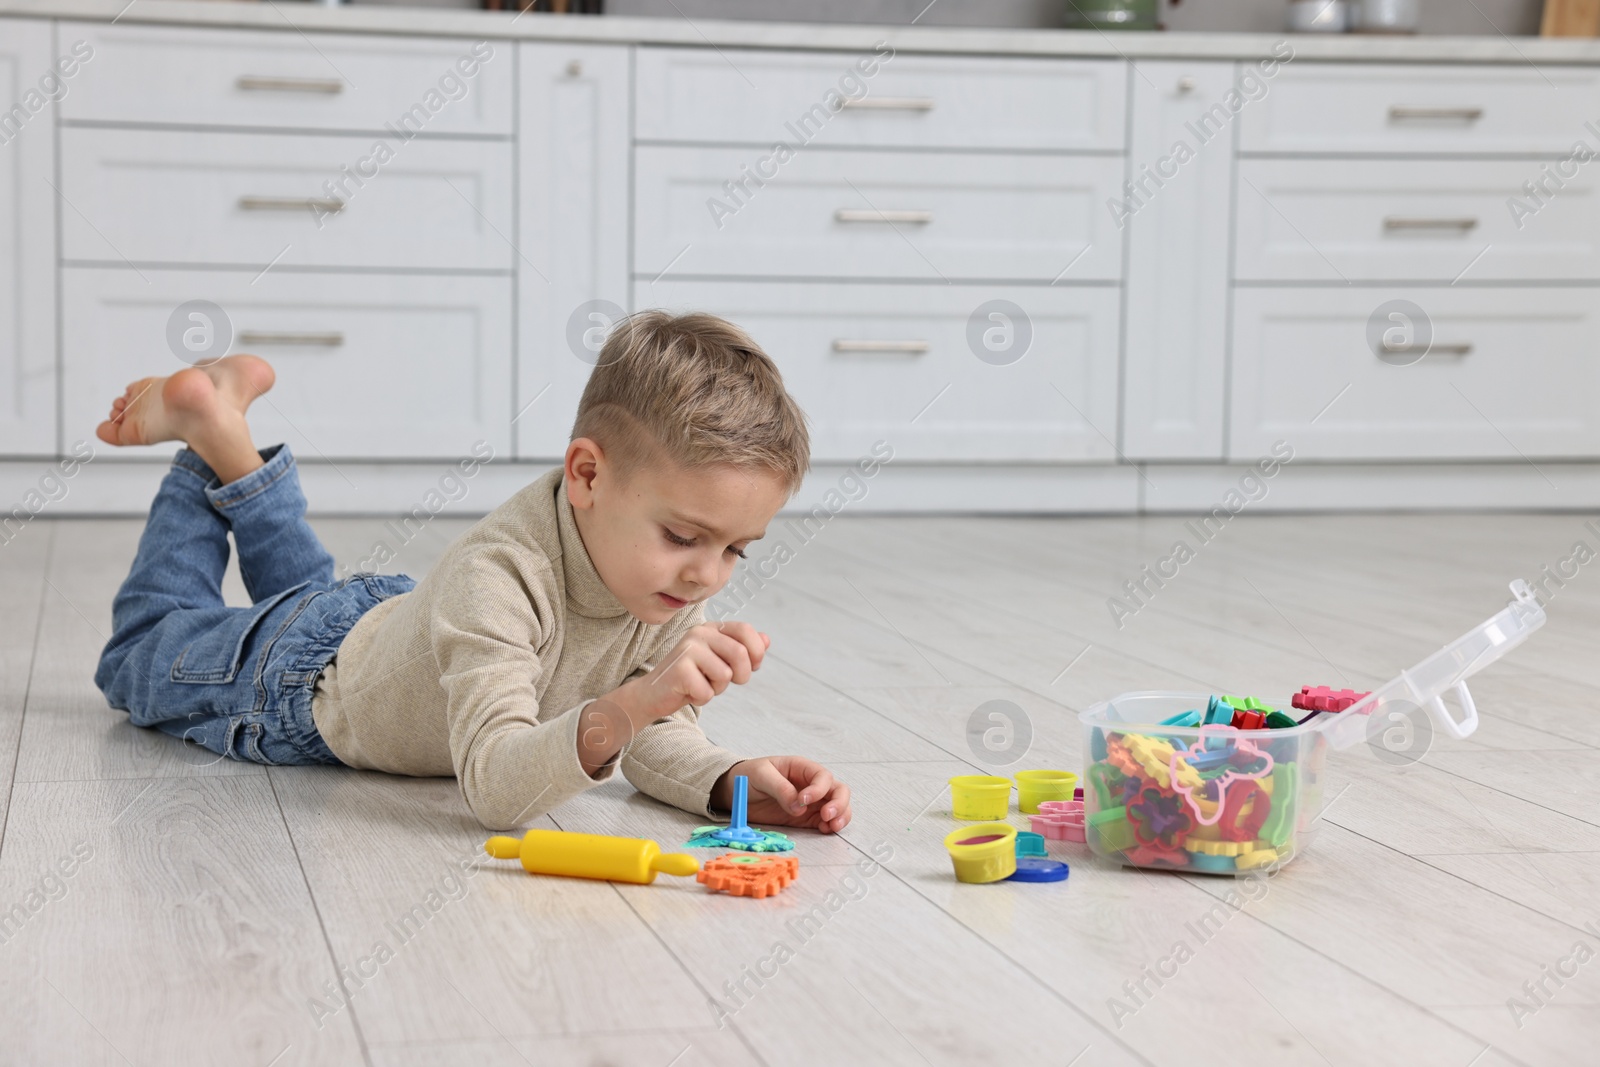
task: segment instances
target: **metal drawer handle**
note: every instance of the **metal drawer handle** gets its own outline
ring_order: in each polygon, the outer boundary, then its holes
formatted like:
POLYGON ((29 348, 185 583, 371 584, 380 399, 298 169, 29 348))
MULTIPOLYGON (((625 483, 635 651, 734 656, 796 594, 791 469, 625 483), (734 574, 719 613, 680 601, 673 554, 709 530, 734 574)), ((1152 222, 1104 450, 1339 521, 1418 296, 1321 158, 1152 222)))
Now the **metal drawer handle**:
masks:
POLYGON ((1389 110, 1390 119, 1399 121, 1408 120, 1446 120, 1453 119, 1471 122, 1480 119, 1484 113, 1484 108, 1415 107, 1405 106, 1391 106, 1389 110))
POLYGON ((238 343, 242 345, 323 347, 339 347, 344 343, 344 336, 341 332, 311 333, 299 333, 252 331, 242 331, 238 336, 238 343))
MULTIPOLYGON (((1425 348, 1425 355, 1442 355, 1467 356, 1473 352, 1475 346, 1469 342, 1456 342, 1452 343, 1433 343, 1425 348)), ((1393 344, 1385 341, 1382 345, 1383 352, 1387 354, 1414 354, 1421 346, 1414 344, 1393 344)))
POLYGON ((342 92, 345 83, 337 79, 296 78, 290 77, 243 75, 236 80, 236 87, 241 90, 250 91, 274 91, 337 94, 342 92))
POLYGON ((935 105, 934 99, 926 97, 865 97, 859 99, 845 98, 842 106, 846 109, 875 110, 897 110, 927 112, 932 110, 935 105))
POLYGON ((1470 217, 1446 218, 1386 217, 1384 221, 1384 229, 1389 230, 1428 229, 1450 229, 1469 231, 1479 226, 1479 219, 1470 217))
POLYGON ((295 211, 320 210, 325 213, 336 213, 341 211, 345 205, 343 201, 337 199, 307 198, 281 198, 247 196, 239 198, 238 205, 241 210, 274 211, 295 211))
POLYGON ((933 216, 932 211, 922 210, 888 210, 884 211, 852 209, 840 209, 835 212, 835 221, 847 223, 930 223, 933 216))
POLYGON ((832 343, 832 351, 840 353, 898 353, 921 354, 930 351, 930 343, 923 340, 858 340, 836 339, 832 343))

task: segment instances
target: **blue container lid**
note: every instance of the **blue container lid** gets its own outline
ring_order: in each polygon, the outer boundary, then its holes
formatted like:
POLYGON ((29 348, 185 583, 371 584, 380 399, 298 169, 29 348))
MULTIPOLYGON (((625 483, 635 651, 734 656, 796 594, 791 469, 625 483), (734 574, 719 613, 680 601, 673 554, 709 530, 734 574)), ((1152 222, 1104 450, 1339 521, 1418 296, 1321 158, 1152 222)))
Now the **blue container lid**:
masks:
POLYGON ((1018 857, 1016 861, 1016 871, 1007 880, 1023 882, 1057 882, 1067 880, 1070 869, 1066 863, 1054 860, 1029 857, 1018 857))

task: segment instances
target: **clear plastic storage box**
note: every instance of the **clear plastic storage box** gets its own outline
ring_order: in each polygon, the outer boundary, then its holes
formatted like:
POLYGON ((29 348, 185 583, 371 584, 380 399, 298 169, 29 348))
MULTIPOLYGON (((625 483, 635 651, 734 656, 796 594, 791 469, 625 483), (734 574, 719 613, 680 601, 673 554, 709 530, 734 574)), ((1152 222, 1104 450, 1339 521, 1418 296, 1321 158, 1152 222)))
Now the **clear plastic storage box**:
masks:
MULTIPOLYGON (((1525 582, 1512 582, 1513 602, 1492 618, 1343 711, 1317 714, 1296 727, 1248 730, 1220 724, 1195 727, 1160 725, 1191 710, 1204 715, 1213 694, 1135 691, 1092 706, 1079 716, 1086 730, 1086 771, 1083 784, 1088 842, 1096 853, 1135 867, 1238 875, 1280 867, 1306 848, 1309 826, 1322 810, 1328 752, 1358 744, 1402 715, 1425 710, 1445 733, 1462 739, 1477 727, 1477 711, 1464 680, 1503 656, 1545 622, 1546 615, 1525 582), (1443 697, 1453 691, 1459 714, 1452 714, 1443 697)), ((1290 701, 1272 706, 1289 712, 1290 701)))

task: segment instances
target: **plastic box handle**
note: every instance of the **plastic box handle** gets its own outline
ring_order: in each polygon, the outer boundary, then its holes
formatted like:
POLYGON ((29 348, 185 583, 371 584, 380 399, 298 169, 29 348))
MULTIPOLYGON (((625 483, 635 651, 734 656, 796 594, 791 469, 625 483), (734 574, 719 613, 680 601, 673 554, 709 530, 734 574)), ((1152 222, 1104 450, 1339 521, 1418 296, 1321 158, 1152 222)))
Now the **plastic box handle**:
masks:
POLYGON ((1462 716, 1459 720, 1452 716, 1441 696, 1435 696, 1427 707, 1436 721, 1449 735, 1457 739, 1464 739, 1473 733, 1478 725, 1478 715, 1475 703, 1464 680, 1454 687, 1454 691, 1461 706, 1462 716))

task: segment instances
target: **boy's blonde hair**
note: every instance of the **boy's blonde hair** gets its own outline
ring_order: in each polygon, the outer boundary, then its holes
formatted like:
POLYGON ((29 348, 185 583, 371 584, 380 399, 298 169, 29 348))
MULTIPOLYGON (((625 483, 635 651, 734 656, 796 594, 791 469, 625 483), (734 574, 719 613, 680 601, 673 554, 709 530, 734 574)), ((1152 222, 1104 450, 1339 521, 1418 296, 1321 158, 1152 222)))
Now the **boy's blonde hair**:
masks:
POLYGON ((809 469, 809 440, 803 412, 785 390, 778 367, 742 329, 720 318, 706 313, 675 315, 658 309, 637 313, 618 323, 607 338, 580 401, 571 439, 587 437, 599 443, 625 478, 663 456, 687 468, 721 464, 776 473, 792 497, 809 469))

